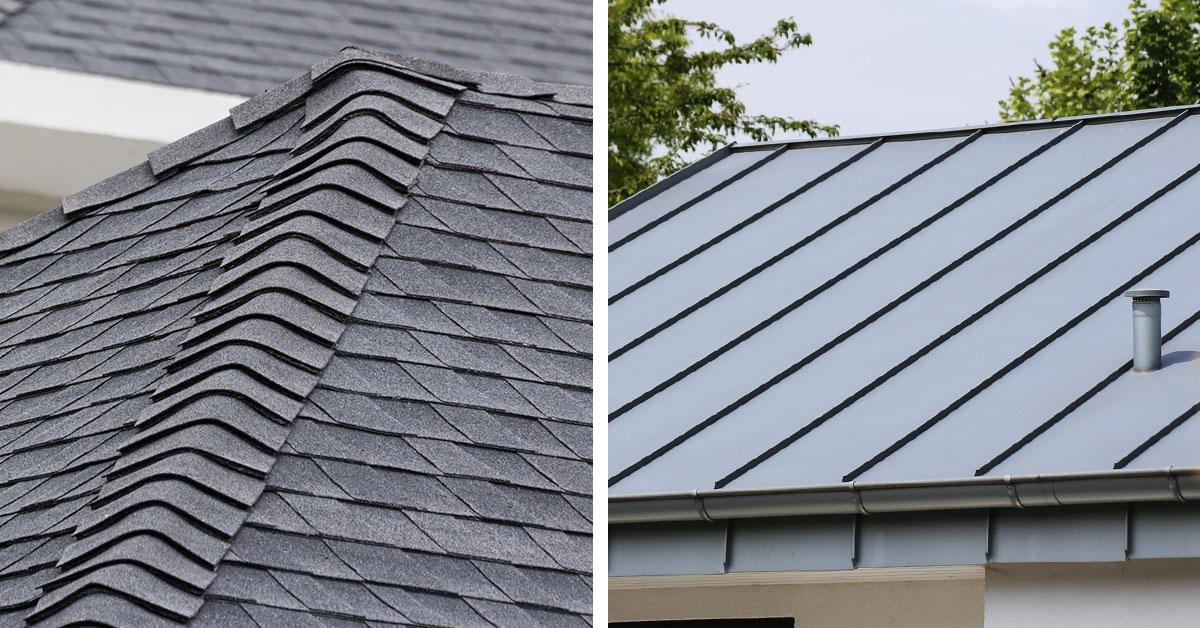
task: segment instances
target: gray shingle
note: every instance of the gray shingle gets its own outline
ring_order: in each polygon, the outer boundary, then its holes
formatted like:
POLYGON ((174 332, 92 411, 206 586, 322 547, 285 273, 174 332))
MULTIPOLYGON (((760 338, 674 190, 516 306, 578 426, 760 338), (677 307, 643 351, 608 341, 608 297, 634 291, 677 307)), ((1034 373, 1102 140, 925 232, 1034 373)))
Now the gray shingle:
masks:
POLYGON ((441 441, 412 438, 408 441, 417 450, 446 474, 500 481, 539 489, 554 490, 558 488, 516 453, 441 441))
POLYGON ((335 498, 345 498, 349 497, 338 484, 325 473, 315 460, 303 457, 288 455, 282 455, 277 458, 267 481, 269 487, 278 488, 320 496, 335 498))
POLYGON ((410 332, 400 329, 358 324, 348 326, 339 341, 338 350, 344 353, 392 359, 399 361, 433 364, 442 364, 442 362, 427 350, 410 332))
POLYGON ((404 369, 427 390, 431 391, 441 402, 481 407, 513 413, 537 416, 539 412, 515 391, 509 380, 493 377, 453 371, 449 369, 413 364, 405 364, 404 369))
POLYGON ((495 344, 468 340, 443 335, 414 332, 413 336, 437 358, 435 365, 444 365, 452 368, 496 374, 506 377, 527 378, 535 377, 531 371, 521 365, 502 349, 495 344))
POLYGON ((295 423, 289 445, 299 453, 360 462, 402 470, 409 470, 427 473, 436 471, 401 438, 370 433, 329 425, 321 424, 302 419, 295 423))
POLYGON ((331 361, 323 379, 325 384, 336 389, 398 399, 423 400, 428 401, 437 400, 419 382, 397 363, 381 359, 370 359, 338 356, 331 361))
POLYGON ((434 198, 421 197, 413 199, 410 207, 420 206, 425 209, 443 225, 457 233, 499 242, 514 242, 544 248, 575 252, 576 248, 547 218, 516 212, 481 208, 434 198))
POLYGON ((435 410, 455 429, 477 444, 494 446, 506 449, 535 451, 552 455, 562 455, 567 453, 562 444, 537 420, 519 416, 485 411, 480 409, 443 405, 436 405, 435 410))
POLYGON ((523 120, 517 113, 473 107, 456 107, 446 121, 458 133, 468 137, 520 146, 545 149, 554 148, 523 120))
POLYGON ((458 202, 488 208, 514 210, 518 208, 485 174, 443 168, 427 167, 422 170, 415 191, 424 196, 429 196, 439 199, 458 202))
POLYGON ((368 588, 359 583, 345 582, 295 573, 279 571, 272 574, 280 583, 309 609, 365 618, 376 621, 393 622, 408 622, 407 618, 379 600, 368 588))
POLYGON ((192 621, 195 625, 204 626, 239 626, 252 624, 253 620, 239 604, 228 602, 215 601, 209 598, 192 621))
POLYGON ((540 546, 564 568, 587 574, 592 573, 592 541, 589 534, 571 534, 553 530, 548 530, 537 528, 526 528, 526 532, 536 540, 540 546))
POLYGON ((288 533, 270 531, 253 527, 243 527, 235 538, 231 550, 239 557, 254 564, 343 579, 357 579, 356 574, 320 539, 288 533))
POLYGON ((591 320, 591 309, 590 290, 544 283, 540 283, 513 278, 512 282, 522 294, 536 305, 545 314, 581 320, 591 320))
POLYGON ((592 363, 588 358, 574 355, 557 353, 522 347, 506 347, 505 350, 527 368, 534 372, 544 381, 581 387, 587 387, 591 380, 592 363))
POLYGON ((336 540, 327 542, 338 556, 354 569, 361 577, 372 583, 397 585, 485 599, 506 600, 506 595, 496 588, 473 563, 465 559, 440 555, 414 552, 382 546, 336 540))
MULTIPOLYGON (((494 181, 564 176, 573 164, 516 112, 554 117, 553 99, 580 101, 578 90, 453 68, 414 59, 349 50, 318 66, 312 74, 234 109, 231 118, 155 152, 150 163, 74 197, 65 216, 58 211, 0 238, 0 560, 19 608, 51 621, 150 625, 165 616, 206 624, 355 625, 401 623, 488 625, 464 599, 512 603, 470 559, 579 570, 576 542, 548 530, 587 531, 574 470, 524 456, 577 459, 586 439, 546 417, 587 394, 514 387, 546 380, 585 385, 578 326, 547 326, 577 295, 536 290, 585 281, 578 246, 547 218, 517 207, 494 181), (467 140, 444 124, 444 113, 481 135, 467 140), (536 148, 513 150, 514 162, 488 133, 536 148), (548 532, 538 541, 525 528, 548 532), (51 576, 56 587, 35 588, 51 576)), ((320 3, 253 9, 197 2, 171 7, 137 0, 133 20, 107 30, 103 41, 91 42, 89 30, 129 9, 105 0, 48 4, 64 18, 40 44, 91 46, 100 60, 118 54, 129 63, 112 71, 136 73, 141 64, 170 79, 238 89, 285 71, 269 60, 273 50, 309 45, 283 31, 321 14, 330 39, 355 31, 386 38, 419 29, 470 30, 461 9, 418 10, 422 18, 398 28, 336 20, 320 3), (222 55, 198 62, 166 47, 173 42, 194 52, 211 38, 223 38, 222 55)), ((547 25, 496 47, 506 55, 543 38, 562 40, 561 17, 551 10, 528 14, 547 25)), ((512 20, 514 8, 478 5, 496 20, 512 20)), ((512 616, 542 622, 554 612, 527 608, 512 616)))
POLYGON ((523 528, 438 514, 414 512, 409 517, 444 549, 452 554, 494 559, 524 565, 550 567, 558 566, 542 549, 531 543, 523 528))
POLYGON ((348 628, 366 628, 366 623, 330 616, 318 616, 311 613, 245 603, 241 603, 241 608, 250 615, 256 625, 261 626, 267 625, 292 626, 299 628, 323 628, 327 627, 348 628))
POLYGON ((439 311, 431 301, 403 298, 387 295, 364 294, 360 299, 358 306, 354 313, 356 317, 372 322, 395 325, 428 331, 455 334, 463 333, 461 328, 439 311))
POLYGON ((577 612, 585 612, 590 605, 591 589, 582 579, 575 575, 556 571, 526 568, 483 561, 474 561, 481 571, 514 601, 528 603, 577 612))
POLYGON ((451 135, 443 134, 434 139, 430 147, 431 158, 442 164, 476 170, 483 170, 517 176, 524 174, 524 170, 508 157, 494 144, 461 138, 451 135))
POLYGON ((560 339, 547 328, 548 320, 527 314, 502 311, 469 304, 451 303, 437 303, 438 308, 471 334, 477 337, 551 349, 564 350, 568 348, 560 339))
POLYGON ((548 141, 557 149, 561 151, 587 155, 592 155, 592 125, 573 120, 556 117, 540 115, 527 115, 522 114, 521 118, 540 135, 548 141))
POLYGON ((585 628, 592 625, 577 615, 564 612, 551 611, 540 608, 531 608, 509 603, 503 603, 481 600, 469 600, 470 605, 495 625, 512 625, 533 626, 552 628, 572 626, 576 628, 585 628))
POLYGON ((402 513, 395 510, 326 498, 290 493, 280 493, 281 497, 322 536, 326 537, 358 540, 408 549, 436 551, 440 548, 402 513))
POLYGON ((377 584, 368 584, 368 588, 377 596, 390 606, 402 612, 414 622, 433 625, 474 626, 488 626, 489 624, 472 609, 467 602, 457 596, 437 595, 415 590, 377 584))
POLYGON ((401 257, 476 269, 489 272, 523 277, 527 275, 519 269, 487 243, 477 240, 459 237, 426 229, 398 225, 389 238, 388 242, 393 252, 401 257))
POLYGON ((579 220, 586 220, 589 213, 590 192, 500 175, 488 175, 489 180, 495 183, 521 210, 545 216, 579 220))
POLYGON ((347 426, 355 426, 376 432, 392 434, 410 434, 435 438, 456 439, 461 437, 457 430, 445 422, 428 404, 394 399, 374 398, 331 390, 320 389, 311 394, 310 401, 325 411, 332 420, 347 426))
POLYGON ((217 576, 208 590, 208 595, 255 602, 259 604, 301 610, 307 608, 297 598, 286 589, 267 571, 230 563, 224 563, 217 569, 217 576))
POLYGON ((518 146, 502 146, 503 152, 512 159, 530 176, 538 180, 567 185, 586 187, 591 185, 591 159, 543 150, 518 146))
POLYGON ((590 523, 579 515, 560 495, 549 492, 505 485, 499 483, 463 478, 445 478, 443 482, 481 516, 490 519, 545 526, 584 533, 590 532, 590 523))
POLYGON ((503 244, 495 244, 497 250, 529 277, 546 281, 573 284, 591 288, 591 266, 589 257, 565 254, 541 249, 503 244))
POLYGON ((277 493, 273 491, 267 491, 262 494, 247 518, 247 523, 251 523, 271 530, 284 531, 315 537, 318 532, 307 522, 277 493))
POLYGON ((454 514, 469 515, 473 512, 440 482, 431 476, 332 460, 317 460, 317 464, 353 498, 363 502, 383 504, 398 507, 454 514))

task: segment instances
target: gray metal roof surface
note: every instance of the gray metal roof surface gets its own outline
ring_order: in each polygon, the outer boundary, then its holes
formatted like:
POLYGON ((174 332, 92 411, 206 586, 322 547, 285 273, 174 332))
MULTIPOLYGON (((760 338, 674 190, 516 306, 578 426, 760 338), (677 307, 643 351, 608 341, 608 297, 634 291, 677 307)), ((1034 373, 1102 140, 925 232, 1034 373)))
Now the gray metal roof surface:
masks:
POLYGON ((0 59, 132 79, 250 96, 287 80, 348 44, 438 60, 459 67, 519 74, 546 81, 579 84, 591 84, 591 3, 583 0, 423 0, 419 2, 388 0, 350 0, 333 3, 322 0, 274 0, 268 3, 246 0, 0 0, 0 59))
POLYGON ((953 479, 978 475, 1060 473, 1197 465, 1199 384, 1200 291, 1192 290, 1200 263, 1200 176, 1200 119, 1189 108, 893 136, 736 146, 614 208, 610 220, 610 479, 613 494, 824 485, 855 480, 877 482, 953 479), (1121 294, 1131 287, 1171 289, 1163 307, 1164 369, 1150 374, 1131 374, 1130 304, 1121 294))
POLYGON ((0 234, 0 626, 35 622, 150 626, 185 621, 203 625, 589 625, 591 599, 590 92, 347 49, 288 84, 236 107, 229 118, 154 152, 147 162, 64 200, 64 206, 0 234))

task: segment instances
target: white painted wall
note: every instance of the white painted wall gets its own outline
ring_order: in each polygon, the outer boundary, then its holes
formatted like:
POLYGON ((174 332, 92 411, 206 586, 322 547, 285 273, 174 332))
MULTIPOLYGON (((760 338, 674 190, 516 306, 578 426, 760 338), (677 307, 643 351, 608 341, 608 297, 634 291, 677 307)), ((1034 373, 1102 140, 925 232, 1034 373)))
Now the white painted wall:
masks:
POLYGON ((49 199, 51 208, 61 197, 84 188, 144 160, 148 152, 161 145, 176 140, 226 116, 231 107, 243 101, 244 97, 0 61, 0 174, 0 226, 29 214, 29 199, 49 199))
POLYGON ((985 579, 984 624, 986 628, 1081 627, 1093 628, 1150 626, 1161 628, 1200 626, 1200 560, 1171 560, 1077 565, 1021 565, 988 567, 985 579))

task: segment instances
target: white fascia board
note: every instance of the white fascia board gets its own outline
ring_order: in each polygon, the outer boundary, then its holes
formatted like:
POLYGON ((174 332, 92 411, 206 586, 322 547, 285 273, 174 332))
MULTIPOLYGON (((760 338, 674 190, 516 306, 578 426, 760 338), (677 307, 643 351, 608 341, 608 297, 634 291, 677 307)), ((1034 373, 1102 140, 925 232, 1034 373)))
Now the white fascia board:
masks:
POLYGON ((733 586, 758 586, 843 583, 938 581, 945 580, 975 580, 984 578, 985 567, 976 565, 941 566, 862 568, 852 570, 757 572, 701 575, 621 576, 608 577, 609 590, 623 590, 733 586))
POLYGON ((5 86, 0 101, 0 190, 30 195, 58 198, 77 191, 144 160, 150 151, 202 128, 228 115, 228 110, 246 99, 242 96, 169 86, 24 64, 0 61, 0 85, 5 86))

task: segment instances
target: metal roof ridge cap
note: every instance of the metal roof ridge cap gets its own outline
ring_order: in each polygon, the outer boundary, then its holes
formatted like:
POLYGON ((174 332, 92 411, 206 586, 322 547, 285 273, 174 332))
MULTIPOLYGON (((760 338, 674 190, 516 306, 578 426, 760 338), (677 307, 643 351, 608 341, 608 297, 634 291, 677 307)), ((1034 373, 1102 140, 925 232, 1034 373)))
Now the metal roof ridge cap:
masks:
POLYGON ((764 150, 783 145, 798 147, 825 145, 864 143, 879 139, 887 139, 893 141, 916 140, 967 134, 978 131, 989 132, 1008 132, 1065 126, 1079 122, 1098 122, 1159 117, 1166 117, 1174 113, 1200 111, 1200 103, 1188 105, 1181 105, 1116 112, 994 123, 909 131, 902 131, 815 138, 797 138, 745 144, 738 147, 739 151, 764 150))
POLYGON ((1192 501, 1200 499, 1200 491, 1189 497, 1180 479, 1193 478, 1200 489, 1200 468, 1168 467, 1164 469, 1119 470, 1069 473, 972 477, 944 480, 864 483, 860 482, 762 489, 732 489, 696 490, 682 493, 636 494, 613 496, 608 499, 610 523, 628 523, 715 520, 781 516, 800 516, 822 514, 856 514, 992 507, 1007 508, 1144 501, 1192 501))

